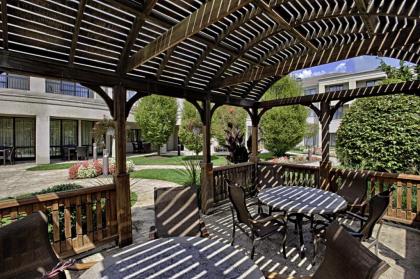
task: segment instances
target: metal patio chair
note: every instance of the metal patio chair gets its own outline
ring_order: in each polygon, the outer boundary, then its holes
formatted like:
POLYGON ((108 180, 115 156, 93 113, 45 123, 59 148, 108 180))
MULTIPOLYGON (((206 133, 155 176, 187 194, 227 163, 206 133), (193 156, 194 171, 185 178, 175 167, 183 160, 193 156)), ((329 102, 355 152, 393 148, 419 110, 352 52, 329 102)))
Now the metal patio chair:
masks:
POLYGON ((69 273, 64 274, 66 270, 81 270, 88 269, 97 262, 84 263, 76 264, 73 260, 63 261, 55 254, 48 237, 48 222, 45 214, 39 211, 14 222, 1 228, 0 229, 0 278, 4 279, 37 278, 60 278, 69 278, 69 273))
POLYGON ((80 160, 78 159, 81 158, 84 160, 88 160, 89 159, 88 152, 88 147, 84 146, 80 146, 76 147, 76 160, 80 160))
MULTIPOLYGON (((283 235, 282 245, 283 255, 286 259, 286 250, 287 224, 283 217, 284 216, 272 216, 259 212, 255 215, 251 215, 247 207, 245 193, 242 187, 233 185, 228 185, 229 198, 231 203, 232 221, 233 225, 231 246, 233 245, 235 237, 235 231, 237 227, 250 238, 252 242, 251 259, 253 259, 255 251, 255 246, 257 241, 262 240, 274 234, 279 233, 283 235)), ((256 203, 250 204, 247 206, 259 205, 256 203)))
POLYGON ((271 279, 300 278, 325 279, 334 279, 338 278, 343 279, 352 279, 356 278, 361 279, 376 279, 389 268, 389 265, 375 255, 347 232, 345 228, 341 226, 336 222, 333 222, 326 230, 326 247, 325 256, 319 267, 312 276, 296 277, 285 276, 272 272, 265 272, 265 277, 271 279))
POLYGON ((169 187, 155 188, 154 192, 155 212, 155 226, 150 227, 149 239, 153 239, 165 237, 188 236, 193 236, 210 237, 205 227, 205 225, 200 218, 197 195, 197 191, 192 187, 186 186, 184 187, 169 187))
MULTIPOLYGON (((371 198, 369 202, 369 213, 368 217, 361 216, 355 213, 351 212, 347 212, 347 216, 353 219, 359 220, 363 220, 364 224, 359 230, 355 230, 348 226, 344 225, 344 228, 353 236, 361 242, 366 241, 371 241, 368 246, 368 249, 375 245, 375 255, 378 255, 379 239, 380 234, 383 223, 382 219, 386 212, 388 206, 390 202, 390 198, 395 188, 391 188, 378 194, 371 198), (373 230, 376 224, 380 224, 374 238, 373 236, 373 230)), ((314 226, 313 232, 314 242, 314 258, 316 257, 318 248, 317 249, 317 244, 320 239, 322 240, 325 227, 325 224, 319 223, 314 226)))

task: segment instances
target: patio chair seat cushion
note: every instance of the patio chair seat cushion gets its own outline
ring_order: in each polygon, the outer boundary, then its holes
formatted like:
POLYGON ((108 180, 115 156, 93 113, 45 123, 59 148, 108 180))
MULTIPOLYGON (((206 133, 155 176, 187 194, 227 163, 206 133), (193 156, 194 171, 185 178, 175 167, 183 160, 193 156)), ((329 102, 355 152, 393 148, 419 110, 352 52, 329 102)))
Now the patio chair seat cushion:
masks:
MULTIPOLYGON (((273 220, 262 223, 258 223, 254 224, 254 232, 257 236, 262 238, 275 232, 276 231, 281 231, 284 225, 281 221, 273 220)), ((253 219, 258 221, 259 220, 264 219, 268 217, 270 217, 270 215, 263 213, 261 213, 253 217, 253 219)))

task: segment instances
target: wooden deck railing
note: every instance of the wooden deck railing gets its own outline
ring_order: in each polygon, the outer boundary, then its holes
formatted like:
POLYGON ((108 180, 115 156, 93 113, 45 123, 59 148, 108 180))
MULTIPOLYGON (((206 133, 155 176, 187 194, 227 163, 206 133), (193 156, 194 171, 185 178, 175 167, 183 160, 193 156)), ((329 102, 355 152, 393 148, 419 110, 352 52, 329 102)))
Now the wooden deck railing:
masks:
POLYGON ((271 187, 275 186, 284 185, 300 185, 308 187, 319 187, 319 166, 310 166, 295 164, 282 163, 262 162, 258 163, 257 179, 257 183, 256 185, 259 189, 264 188, 268 185, 271 187))
POLYGON ((255 188, 255 163, 240 163, 242 164, 228 165, 229 166, 215 167, 213 170, 213 175, 214 191, 213 193, 214 197, 214 201, 216 204, 228 199, 228 193, 227 186, 224 179, 228 179, 234 183, 237 183, 245 188, 248 193, 252 192, 255 188))
MULTIPOLYGON (((214 168, 214 198, 216 204, 227 199, 227 188, 223 181, 225 177, 247 188, 249 193, 257 188, 261 189, 269 185, 270 187, 282 185, 302 185, 308 187, 319 187, 319 167, 295 164, 264 162, 260 162, 256 165, 251 163, 246 163, 214 168)), ((420 226, 420 175, 395 174, 369 171, 356 171, 333 168, 330 171, 330 181, 332 186, 331 190, 337 190, 345 179, 351 179, 355 173, 364 173, 367 177, 367 189, 370 197, 393 186, 396 188, 392 197, 385 219, 411 225, 420 226)))
POLYGON ((393 186, 395 190, 388 208, 385 218, 386 219, 411 225, 415 224, 416 226, 420 224, 420 176, 416 175, 398 174, 369 171, 361 171, 347 170, 332 168, 330 172, 330 178, 333 188, 338 188, 345 179, 351 179, 356 172, 365 174, 368 177, 366 186, 368 191, 369 197, 385 190, 393 186))
POLYGON ((117 239, 116 195, 114 184, 99 186, 70 191, 38 195, 34 197, 23 199, 9 199, 0 202, 0 227, 41 209, 48 217, 50 239, 56 253, 65 258, 66 257, 86 251, 94 248, 99 244, 117 239))

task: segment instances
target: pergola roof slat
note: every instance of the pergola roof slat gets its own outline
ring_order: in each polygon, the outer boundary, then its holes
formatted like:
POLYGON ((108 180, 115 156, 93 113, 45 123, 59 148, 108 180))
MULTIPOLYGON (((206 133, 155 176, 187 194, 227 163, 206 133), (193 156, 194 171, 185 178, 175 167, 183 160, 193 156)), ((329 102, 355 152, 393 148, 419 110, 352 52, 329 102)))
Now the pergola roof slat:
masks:
MULTIPOLYGON (((61 66, 63 75, 54 78, 70 78, 77 81, 80 77, 68 69, 74 67, 86 74, 92 71, 91 81, 81 80, 86 83, 100 85, 125 80, 132 88, 136 79, 140 83, 159 85, 157 94, 170 94, 166 89, 171 85, 185 92, 201 92, 196 96, 233 104, 250 106, 257 103, 267 88, 282 76, 296 70, 362 55, 381 55, 418 63, 420 59, 419 45, 420 1, 411 0, 388 6, 379 1, 355 0, 290 0, 278 1, 232 0, 226 1, 182 0, 149 1, 127 0, 1 0, 1 19, 2 30, 0 38, 2 60, 17 62, 15 55, 21 55, 33 62, 52 63, 57 71, 61 66)), ((41 75, 41 68, 29 68, 24 73, 41 75)), ((8 66, 0 71, 13 71, 13 67, 8 66)))

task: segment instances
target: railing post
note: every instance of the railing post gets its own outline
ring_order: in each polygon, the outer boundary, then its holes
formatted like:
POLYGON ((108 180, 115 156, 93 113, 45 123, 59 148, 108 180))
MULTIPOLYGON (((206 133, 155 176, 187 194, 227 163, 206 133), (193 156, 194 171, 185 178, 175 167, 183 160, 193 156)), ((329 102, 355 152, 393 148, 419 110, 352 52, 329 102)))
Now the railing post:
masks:
POLYGON ((252 109, 251 120, 252 124, 251 139, 252 144, 251 151, 251 156, 250 161, 256 164, 258 163, 258 129, 260 118, 258 115, 258 111, 257 107, 252 109))
POLYGON ((214 192, 213 169, 213 165, 211 161, 211 128, 211 104, 209 99, 203 101, 203 110, 200 111, 203 124, 203 160, 201 164, 201 209, 206 215, 213 206, 214 202, 214 192))
POLYGON ((330 135, 329 130, 329 126, 332 118, 330 106, 330 101, 321 101, 320 120, 321 125, 322 145, 322 155, 320 165, 320 180, 319 185, 321 189, 328 190, 330 189, 330 175, 331 164, 329 160, 330 135))
POLYGON ((116 168, 114 176, 114 182, 116 186, 116 202, 118 229, 118 245, 121 247, 128 245, 132 243, 132 223, 131 216, 130 193, 130 182, 126 167, 126 90, 122 85, 113 86, 114 114, 114 118, 116 126, 115 136, 116 154, 116 168))

